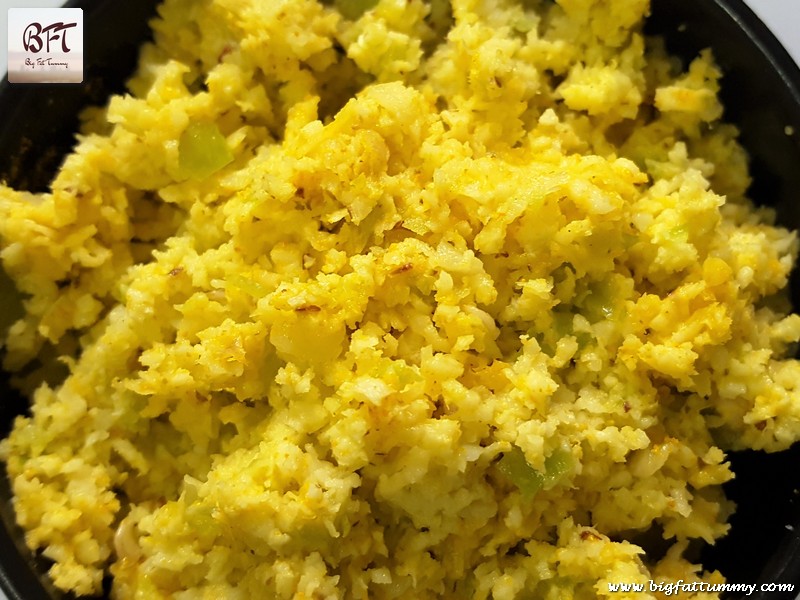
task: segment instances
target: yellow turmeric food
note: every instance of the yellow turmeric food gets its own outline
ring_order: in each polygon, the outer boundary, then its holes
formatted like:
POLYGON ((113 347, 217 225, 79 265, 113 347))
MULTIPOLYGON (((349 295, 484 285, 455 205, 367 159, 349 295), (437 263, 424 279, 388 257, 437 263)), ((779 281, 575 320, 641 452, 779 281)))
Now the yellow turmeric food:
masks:
POLYGON ((24 299, 25 314, 7 329, 4 365, 32 403, 0 447, 15 494, 14 506, 29 546, 51 560, 54 585, 79 594, 97 593, 109 573, 115 599, 392 598, 617 598, 608 583, 691 580, 722 583, 723 575, 692 564, 684 553, 693 539, 711 543, 726 533, 732 507, 720 486, 732 477, 725 452, 741 448, 783 450, 800 437, 799 363, 787 355, 800 334, 800 317, 790 313, 784 290, 798 248, 795 236, 747 199, 747 160, 734 127, 721 122, 720 73, 709 51, 684 65, 642 32, 648 0, 368 0, 164 0, 127 92, 84 114, 81 135, 45 194, 0 187, 0 257, 24 299), (665 538, 666 555, 650 557, 637 541, 647 530, 665 538))

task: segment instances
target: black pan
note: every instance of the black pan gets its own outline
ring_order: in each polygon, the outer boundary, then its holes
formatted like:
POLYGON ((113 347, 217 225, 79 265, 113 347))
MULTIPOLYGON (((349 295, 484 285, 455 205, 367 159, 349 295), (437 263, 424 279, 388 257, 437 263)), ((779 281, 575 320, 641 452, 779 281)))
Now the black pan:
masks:
MULTIPOLYGON (((800 229, 800 70, 774 37, 741 0, 652 0, 652 14, 647 31, 665 35, 671 51, 689 61, 703 48, 711 47, 725 74, 722 93, 726 120, 740 125, 742 142, 750 154, 753 179, 751 196, 756 202, 776 207, 781 225, 800 229)), ((91 104, 102 104, 109 94, 124 90, 123 82, 133 69, 139 44, 148 37, 147 21, 155 12, 156 0, 94 0, 67 4, 84 8, 85 38, 85 84, 76 85, 12 85, 0 82, 0 178, 32 191, 44 191, 64 155, 73 143, 79 108, 91 104)), ((728 494, 738 505, 729 535, 702 552, 701 561, 706 568, 719 569, 731 583, 793 583, 795 592, 755 592, 749 599, 794 600, 800 588, 800 446, 786 452, 770 455, 746 451, 731 456, 736 479, 725 486, 728 494)), ((61 598, 46 579, 47 561, 32 556, 23 544, 21 531, 13 524, 9 486, 0 468, 0 587, 11 600, 61 598)), ((14 416, 26 411, 26 401, 13 394, 5 379, 0 378, 0 436, 6 436, 14 416)), ((791 280, 791 293, 796 306, 800 306, 800 273, 791 280)))

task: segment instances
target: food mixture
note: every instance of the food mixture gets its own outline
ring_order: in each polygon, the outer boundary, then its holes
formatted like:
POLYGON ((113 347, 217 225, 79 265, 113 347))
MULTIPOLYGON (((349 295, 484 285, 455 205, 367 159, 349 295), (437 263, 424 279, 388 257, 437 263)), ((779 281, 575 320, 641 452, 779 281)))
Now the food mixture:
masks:
POLYGON ((797 249, 797 238, 747 199, 747 160, 734 127, 720 122, 719 72, 709 51, 684 65, 642 33, 648 0, 432 0, 274 0, 165 0, 126 94, 85 113, 78 143, 44 195, 0 187, 2 264, 24 297, 25 314, 8 329, 4 367, 33 402, 30 416, 19 418, 0 450, 12 482, 16 514, 30 548, 51 559, 54 585, 79 594, 99 593, 108 574, 114 598, 356 598, 621 598, 607 584, 681 581, 723 582, 723 576, 694 564, 689 548, 725 536, 733 507, 720 486, 732 477, 725 451, 746 448, 780 451, 800 437, 799 363, 788 356, 800 334, 800 317, 790 314, 785 286, 797 249), (648 535, 666 550, 646 553, 648 535))

